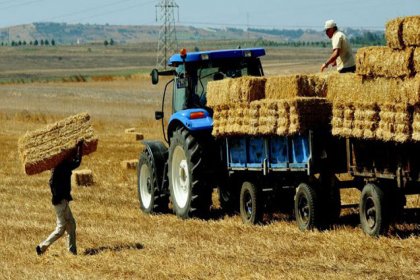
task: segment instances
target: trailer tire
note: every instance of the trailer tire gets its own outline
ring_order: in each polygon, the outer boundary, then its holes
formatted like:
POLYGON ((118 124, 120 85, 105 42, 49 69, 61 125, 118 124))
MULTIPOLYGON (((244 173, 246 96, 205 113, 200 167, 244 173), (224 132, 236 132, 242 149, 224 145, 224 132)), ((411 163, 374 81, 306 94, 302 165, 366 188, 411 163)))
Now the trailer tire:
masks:
POLYGON ((385 194, 382 189, 377 186, 373 184, 367 184, 363 189, 361 195, 359 209, 359 213, 361 226, 364 232, 369 235, 376 237, 383 234, 387 231, 389 224, 387 215, 386 210, 386 199, 385 194))
POLYGON ((146 148, 140 155, 139 162, 137 170, 138 184, 138 196, 140 204, 140 208, 143 212, 151 214, 154 213, 164 213, 168 211, 169 198, 168 195, 159 191, 159 184, 157 168, 152 156, 146 148))
POLYGON ((244 224, 257 224, 262 221, 263 211, 263 206, 261 202, 261 194, 259 190, 256 185, 250 182, 245 181, 242 185, 240 193, 240 215, 244 224))
POLYGON ((168 164, 168 174, 170 194, 174 212, 181 218, 199 217, 204 218, 208 215, 212 201, 212 190, 208 184, 203 172, 204 166, 205 157, 202 146, 199 140, 192 136, 189 131, 182 127, 174 131, 170 142, 168 164))
POLYGON ((301 183, 298 187, 296 191, 295 200, 295 216, 298 227, 301 231, 307 230, 311 230, 315 228, 319 225, 319 214, 317 193, 312 187, 305 183, 301 183))

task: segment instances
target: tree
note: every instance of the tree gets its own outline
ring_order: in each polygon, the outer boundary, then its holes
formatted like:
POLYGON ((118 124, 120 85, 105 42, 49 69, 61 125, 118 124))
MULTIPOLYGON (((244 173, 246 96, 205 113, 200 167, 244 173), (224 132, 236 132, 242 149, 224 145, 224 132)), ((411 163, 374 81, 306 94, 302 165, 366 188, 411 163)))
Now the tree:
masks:
POLYGON ((45 40, 41 39, 40 44, 42 47, 44 45, 44 41, 45 40))
POLYGON ((39 43, 38 40, 35 40, 34 43, 35 46, 38 46, 39 43))
POLYGON ((49 44, 49 42, 47 38, 44 42, 44 43, 47 47, 49 44))
POLYGON ((110 43, 111 46, 115 44, 113 43, 115 43, 113 39, 111 37, 109 45, 110 43))
POLYGON ((53 38, 51 41, 51 45, 54 46, 55 46, 55 40, 53 38))
POLYGON ((108 44, 109 44, 107 40, 104 41, 104 46, 108 46, 108 44))

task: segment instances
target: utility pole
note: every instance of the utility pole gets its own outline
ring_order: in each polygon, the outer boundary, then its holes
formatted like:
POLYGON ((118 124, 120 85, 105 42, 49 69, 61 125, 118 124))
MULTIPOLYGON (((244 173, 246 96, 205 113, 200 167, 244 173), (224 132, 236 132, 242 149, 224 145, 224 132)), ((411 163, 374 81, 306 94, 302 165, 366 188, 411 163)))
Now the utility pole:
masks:
POLYGON ((179 20, 179 7, 177 3, 173 0, 161 0, 156 6, 156 21, 158 21, 158 9, 160 10, 159 17, 159 22, 161 22, 161 27, 160 27, 158 44, 156 64, 157 68, 166 69, 167 67, 167 61, 170 55, 178 50, 178 44, 176 35, 175 22, 175 14, 174 12, 176 8, 178 12, 178 22, 179 20))

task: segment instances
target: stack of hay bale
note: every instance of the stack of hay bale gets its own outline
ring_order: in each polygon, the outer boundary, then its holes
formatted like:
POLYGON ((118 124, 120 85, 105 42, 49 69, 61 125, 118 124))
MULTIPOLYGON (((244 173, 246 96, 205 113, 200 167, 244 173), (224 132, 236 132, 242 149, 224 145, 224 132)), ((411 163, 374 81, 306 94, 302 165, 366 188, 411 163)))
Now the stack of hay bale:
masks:
POLYGON ((24 136, 19 139, 18 144, 19 153, 23 163, 26 174, 31 175, 39 173, 53 168, 58 165, 61 161, 71 155, 76 148, 76 144, 83 139, 84 143, 83 150, 83 155, 87 155, 97 150, 98 139, 94 132, 91 124, 90 117, 87 113, 82 113, 67 118, 41 129, 31 132, 27 132, 24 136))
POLYGON ((227 79, 208 83, 207 92, 207 105, 213 109, 214 113, 213 135, 217 137, 237 135, 259 136, 266 135, 278 135, 282 136, 305 132, 306 130, 329 124, 331 113, 331 106, 325 97, 327 93, 327 82, 326 75, 319 74, 317 75, 298 75, 278 76, 266 78, 256 77, 244 77, 236 79, 227 79))
POLYGON ((417 48, 420 44, 420 16, 400 18, 389 21, 386 26, 386 33, 387 47, 369 47, 359 49, 356 56, 356 74, 344 74, 331 76, 328 82, 328 98, 333 104, 332 134, 341 136, 386 141, 392 141, 401 143, 412 140, 420 141, 420 118, 419 114, 420 90, 420 64, 420 52, 417 48))

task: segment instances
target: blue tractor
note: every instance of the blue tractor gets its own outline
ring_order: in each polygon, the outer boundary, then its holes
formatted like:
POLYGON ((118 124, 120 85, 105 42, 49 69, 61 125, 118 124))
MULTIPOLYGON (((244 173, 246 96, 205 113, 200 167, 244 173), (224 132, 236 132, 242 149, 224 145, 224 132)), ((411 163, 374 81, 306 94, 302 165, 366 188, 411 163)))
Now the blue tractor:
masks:
POLYGON ((217 163, 218 155, 217 145, 211 134, 213 125, 212 110, 206 106, 206 87, 208 82, 228 77, 233 78, 247 75, 262 76, 263 72, 259 58, 265 54, 265 50, 260 48, 252 49, 238 49, 185 53, 175 54, 169 60, 168 64, 175 70, 163 71, 152 70, 152 83, 157 84, 159 75, 169 75, 174 77, 166 85, 162 105, 162 111, 154 113, 156 119, 162 119, 162 126, 164 126, 164 115, 163 110, 165 97, 168 86, 172 84, 172 113, 167 128, 162 130, 169 147, 160 141, 144 141, 146 149, 140 154, 138 173, 138 191, 141 210, 147 213, 167 212, 170 197, 173 209, 177 216, 184 218, 193 217, 204 217, 208 214, 212 201, 212 193, 220 167, 217 163))

